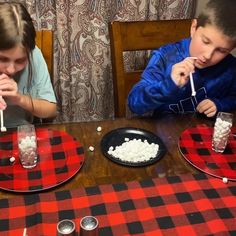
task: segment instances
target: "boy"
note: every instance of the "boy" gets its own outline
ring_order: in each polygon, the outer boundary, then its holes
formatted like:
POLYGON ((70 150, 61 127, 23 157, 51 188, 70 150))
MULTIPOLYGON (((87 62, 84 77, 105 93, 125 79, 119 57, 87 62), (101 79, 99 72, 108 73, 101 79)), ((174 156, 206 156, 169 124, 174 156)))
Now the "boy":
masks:
POLYGON ((179 42, 167 45, 153 51, 152 56, 147 66, 142 75, 141 79, 132 89, 128 97, 128 104, 131 111, 138 114, 143 114, 147 112, 153 111, 153 115, 156 116, 161 113, 177 113, 182 114, 196 112, 204 114, 208 117, 214 117, 220 111, 230 112, 236 108, 236 58, 229 53, 236 47, 236 21, 234 20, 236 9, 236 1, 232 0, 210 0, 207 4, 205 10, 199 15, 198 19, 193 19, 190 31, 191 38, 185 39, 179 42), (195 96, 191 95, 190 73, 192 73, 196 92, 195 96))

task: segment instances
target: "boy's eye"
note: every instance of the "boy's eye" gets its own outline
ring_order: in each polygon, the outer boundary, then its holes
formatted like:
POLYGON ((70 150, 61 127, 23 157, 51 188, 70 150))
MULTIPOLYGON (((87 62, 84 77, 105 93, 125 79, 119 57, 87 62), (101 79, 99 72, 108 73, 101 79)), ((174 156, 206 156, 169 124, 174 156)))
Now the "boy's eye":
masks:
POLYGON ((224 49, 219 48, 218 50, 217 48, 218 52, 219 52, 223 54, 225 54, 229 53, 229 51, 224 49))
POLYGON ((203 38, 202 40, 204 44, 209 44, 210 43, 209 40, 203 38))

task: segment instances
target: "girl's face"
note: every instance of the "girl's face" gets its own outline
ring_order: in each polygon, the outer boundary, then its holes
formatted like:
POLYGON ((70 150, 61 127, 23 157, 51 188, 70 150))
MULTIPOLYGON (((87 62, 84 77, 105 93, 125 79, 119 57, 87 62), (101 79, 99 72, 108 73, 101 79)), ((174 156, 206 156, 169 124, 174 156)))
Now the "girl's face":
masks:
POLYGON ((5 50, 0 50, 0 73, 3 73, 9 76, 9 77, 13 77, 16 73, 24 69, 26 66, 28 62, 27 52, 25 48, 20 45, 18 45, 13 48, 5 50))
POLYGON ((191 35, 192 39, 190 44, 189 53, 190 51, 190 56, 199 58, 195 62, 195 66, 200 69, 208 67, 216 64, 226 57, 233 49, 235 46, 235 42, 229 37, 225 35, 217 28, 211 25, 207 25, 203 27, 197 27, 197 22, 198 21, 194 20, 191 27, 191 35))

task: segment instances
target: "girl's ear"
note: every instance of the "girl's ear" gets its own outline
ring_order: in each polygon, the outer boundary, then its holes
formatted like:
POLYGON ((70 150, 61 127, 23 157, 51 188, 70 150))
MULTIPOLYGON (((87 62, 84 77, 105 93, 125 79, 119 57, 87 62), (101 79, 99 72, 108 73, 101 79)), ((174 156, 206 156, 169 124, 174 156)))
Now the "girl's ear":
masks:
POLYGON ((193 19, 191 24, 190 33, 191 38, 195 32, 197 28, 197 19, 193 19))

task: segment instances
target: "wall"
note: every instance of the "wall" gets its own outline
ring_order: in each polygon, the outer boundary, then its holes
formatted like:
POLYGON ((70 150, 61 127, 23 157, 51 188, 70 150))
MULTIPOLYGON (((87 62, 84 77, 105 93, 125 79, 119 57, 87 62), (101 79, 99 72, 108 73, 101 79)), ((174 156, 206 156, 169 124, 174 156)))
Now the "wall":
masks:
POLYGON ((196 3, 197 1, 196 6, 196 11, 195 16, 199 16, 198 15, 201 10, 202 9, 203 9, 206 4, 208 1, 209 0, 197 0, 196 3))

